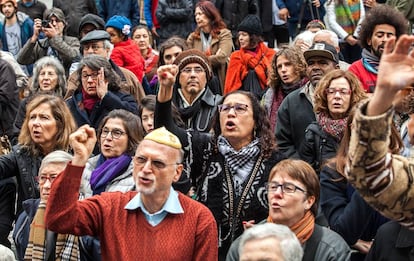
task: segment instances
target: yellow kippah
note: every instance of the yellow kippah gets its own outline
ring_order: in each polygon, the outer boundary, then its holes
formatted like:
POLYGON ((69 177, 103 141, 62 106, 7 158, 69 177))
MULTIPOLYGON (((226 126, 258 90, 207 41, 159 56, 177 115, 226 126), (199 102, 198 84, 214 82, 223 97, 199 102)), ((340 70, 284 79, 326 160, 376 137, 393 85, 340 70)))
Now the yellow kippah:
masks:
POLYGON ((177 136, 170 132, 164 127, 161 127, 154 130, 147 134, 144 138, 144 140, 149 140, 172 147, 177 149, 181 149, 182 147, 180 141, 177 136))

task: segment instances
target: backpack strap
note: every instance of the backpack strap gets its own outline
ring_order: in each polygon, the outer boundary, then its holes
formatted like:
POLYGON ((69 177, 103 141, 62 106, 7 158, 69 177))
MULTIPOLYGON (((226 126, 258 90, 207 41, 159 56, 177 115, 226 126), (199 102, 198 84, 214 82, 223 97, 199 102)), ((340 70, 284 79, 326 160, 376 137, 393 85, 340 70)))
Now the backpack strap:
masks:
POLYGON ((315 260, 315 257, 317 249, 322 237, 323 232, 322 227, 316 224, 315 224, 313 233, 312 235, 306 243, 304 251, 304 255, 302 261, 311 261, 315 260))

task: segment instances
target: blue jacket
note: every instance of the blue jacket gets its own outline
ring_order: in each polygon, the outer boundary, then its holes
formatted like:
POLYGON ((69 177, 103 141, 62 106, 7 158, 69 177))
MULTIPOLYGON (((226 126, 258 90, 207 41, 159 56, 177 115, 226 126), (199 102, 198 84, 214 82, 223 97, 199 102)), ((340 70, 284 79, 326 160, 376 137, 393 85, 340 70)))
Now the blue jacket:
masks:
POLYGON ((99 4, 97 7, 99 16, 104 19, 105 22, 109 20, 112 16, 117 15, 125 16, 130 20, 132 24, 132 28, 140 24, 140 10, 139 5, 137 0, 99 0, 99 4))
MULTIPOLYGON (((18 11, 16 15, 17 15, 17 22, 19 23, 21 30, 20 41, 21 39, 21 49, 25 44, 29 39, 30 39, 33 34, 33 29, 34 23, 32 19, 26 14, 22 12, 18 11)), ((4 20, 0 22, 0 35, 2 46, 2 50, 7 51, 9 51, 7 41, 5 29, 5 18, 4 20)), ((33 65, 31 64, 26 66, 29 74, 30 76, 32 73, 33 65)))

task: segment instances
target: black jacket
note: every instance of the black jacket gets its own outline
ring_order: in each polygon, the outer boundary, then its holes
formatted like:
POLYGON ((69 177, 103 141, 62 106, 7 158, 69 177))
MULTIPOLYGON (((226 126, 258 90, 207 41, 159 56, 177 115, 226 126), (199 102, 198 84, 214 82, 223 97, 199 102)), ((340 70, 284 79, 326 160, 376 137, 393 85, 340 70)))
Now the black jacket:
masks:
POLYGON ((0 135, 7 134, 10 138, 13 136, 14 120, 16 116, 19 105, 18 88, 16 82, 16 76, 14 71, 12 67, 9 63, 2 59, 0 59, 0 135))

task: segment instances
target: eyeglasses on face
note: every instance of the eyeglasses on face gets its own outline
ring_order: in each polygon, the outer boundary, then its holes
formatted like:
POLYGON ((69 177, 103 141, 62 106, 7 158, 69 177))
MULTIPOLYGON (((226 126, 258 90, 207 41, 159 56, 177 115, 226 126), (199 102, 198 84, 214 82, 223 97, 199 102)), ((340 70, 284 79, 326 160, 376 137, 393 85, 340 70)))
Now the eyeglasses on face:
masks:
POLYGON ((231 109, 234 109, 235 113, 238 114, 242 114, 246 112, 248 107, 248 105, 239 103, 235 103, 234 105, 226 104, 222 104, 218 105, 219 112, 222 113, 229 113, 231 109))
POLYGON ((204 72, 204 69, 201 67, 186 67, 182 69, 181 72, 187 74, 191 74, 193 72, 197 73, 195 74, 200 74, 204 72))
POLYGON ((110 130, 106 127, 102 129, 101 136, 102 138, 106 138, 109 134, 110 132, 113 139, 118 139, 127 132, 121 131, 123 130, 117 129, 110 130))
POLYGON ((327 95, 336 95, 336 93, 339 93, 341 95, 347 95, 351 94, 351 89, 343 88, 327 88, 325 91, 327 95))
POLYGON ((50 175, 52 176, 44 175, 40 175, 38 178, 39 185, 40 184, 45 184, 48 179, 50 183, 54 183, 53 182, 57 177, 57 175, 50 175))
POLYGON ((149 160, 150 162, 151 168, 154 168, 160 170, 165 169, 167 166, 181 164, 179 163, 171 163, 169 164, 164 162, 160 160, 150 160, 147 158, 143 156, 135 156, 134 159, 134 164, 139 167, 143 167, 149 160))
POLYGON ((90 74, 84 73, 83 72, 81 76, 83 81, 84 79, 85 81, 89 79, 90 76, 92 80, 97 80, 99 74, 98 72, 94 72, 90 74))
POLYGON ((278 189, 280 187, 283 193, 295 193, 297 189, 298 190, 301 191, 304 193, 306 193, 307 192, 303 189, 291 183, 285 183, 281 184, 277 182, 269 182, 264 186, 266 186, 266 190, 269 192, 275 193, 278 189))

